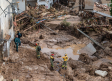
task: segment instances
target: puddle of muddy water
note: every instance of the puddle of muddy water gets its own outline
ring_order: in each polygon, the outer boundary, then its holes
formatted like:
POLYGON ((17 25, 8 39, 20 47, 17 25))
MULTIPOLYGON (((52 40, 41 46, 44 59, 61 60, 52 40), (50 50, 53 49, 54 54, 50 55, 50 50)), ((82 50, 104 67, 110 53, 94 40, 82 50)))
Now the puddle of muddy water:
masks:
MULTIPOLYGON (((79 55, 78 51, 82 48, 86 46, 85 44, 76 44, 78 45, 74 44, 70 46, 65 47, 63 48, 55 45, 51 48, 47 48, 47 45, 45 43, 41 43, 40 45, 42 49, 41 52, 44 53, 49 54, 49 56, 51 52, 56 52, 57 54, 62 56, 63 57, 65 53, 66 53, 68 57, 74 59, 74 60, 78 60, 79 56, 79 55)), ((26 46, 22 45, 22 47, 27 47, 27 48, 35 50, 35 47, 31 47, 28 45, 24 45, 26 46)), ((58 61, 61 60, 59 61, 64 60, 62 58, 58 57, 57 56, 56 61, 58 61)))
POLYGON ((82 48, 86 46, 85 44, 77 44, 79 45, 74 44, 73 45, 62 48, 58 46, 53 46, 53 48, 42 47, 42 53, 49 53, 49 55, 51 51, 55 52, 62 56, 64 56, 65 52, 67 54, 69 58, 71 58, 75 60, 78 60, 79 56, 78 51, 82 48))

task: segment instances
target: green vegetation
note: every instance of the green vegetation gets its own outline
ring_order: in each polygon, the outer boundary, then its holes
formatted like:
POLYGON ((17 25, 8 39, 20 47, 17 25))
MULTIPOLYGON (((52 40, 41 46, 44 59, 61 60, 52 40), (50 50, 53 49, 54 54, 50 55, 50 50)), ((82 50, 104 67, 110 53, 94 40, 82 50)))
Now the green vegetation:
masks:
POLYGON ((69 27, 70 25, 70 23, 65 20, 67 19, 65 19, 61 22, 61 26, 62 25, 66 27, 69 27))

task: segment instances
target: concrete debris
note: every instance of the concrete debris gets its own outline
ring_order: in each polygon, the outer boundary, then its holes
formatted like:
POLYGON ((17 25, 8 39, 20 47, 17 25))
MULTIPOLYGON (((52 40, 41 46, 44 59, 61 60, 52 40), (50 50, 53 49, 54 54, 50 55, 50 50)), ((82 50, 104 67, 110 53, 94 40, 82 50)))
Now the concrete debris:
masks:
POLYGON ((4 79, 4 78, 0 73, 0 81, 3 81, 4 79))
POLYGON ((86 47, 82 48, 79 52, 81 53, 85 53, 89 55, 93 55, 96 51, 96 50, 92 44, 90 42, 86 47))
POLYGON ((112 48, 112 44, 108 47, 112 48))
POLYGON ((109 11, 109 7, 106 5, 101 4, 97 2, 95 2, 96 7, 100 8, 104 10, 109 11))
MULTIPOLYGON (((36 7, 29 6, 28 5, 29 9, 17 15, 14 14, 14 22, 15 28, 14 26, 15 35, 17 31, 20 31, 22 34, 21 42, 21 46, 19 46, 19 50, 16 54, 15 48, 15 44, 12 40, 10 47, 10 54, 9 59, 3 58, 2 57, 5 53, 7 45, 6 42, 4 48, 3 46, 4 52, 2 53, 0 48, 0 52, 3 54, 1 55, 0 56, 0 63, 1 69, 0 81, 2 81, 5 77, 6 81, 10 81, 13 79, 17 79, 20 81, 112 81, 112 58, 111 60, 112 52, 112 47, 111 43, 112 35, 111 37, 112 31, 110 19, 110 18, 101 16, 97 13, 94 13, 88 10, 84 9, 85 4, 91 4, 86 1, 82 0, 79 0, 79 4, 74 4, 78 2, 76 1, 78 0, 70 0, 64 1, 62 0, 59 2, 54 3, 50 9, 47 9, 44 5, 40 5, 40 6, 36 4, 36 7), (35 49, 35 45, 37 42, 41 46, 40 59, 37 59, 37 57, 35 49), (66 53, 68 57, 67 64, 67 69, 62 69, 63 58, 62 58, 66 53), (54 59, 53 64, 54 66, 54 70, 51 69, 50 56, 52 54, 54 54, 54 59), (83 5, 84 6, 79 6, 79 5, 83 5), (98 42, 94 41, 97 40, 98 42), (2 59, 7 59, 5 60, 2 59)), ((95 2, 97 9, 102 9, 107 12, 108 8, 108 7, 99 3, 95 2)))
POLYGON ((105 77, 108 73, 109 72, 98 70, 96 70, 95 73, 103 77, 105 77))

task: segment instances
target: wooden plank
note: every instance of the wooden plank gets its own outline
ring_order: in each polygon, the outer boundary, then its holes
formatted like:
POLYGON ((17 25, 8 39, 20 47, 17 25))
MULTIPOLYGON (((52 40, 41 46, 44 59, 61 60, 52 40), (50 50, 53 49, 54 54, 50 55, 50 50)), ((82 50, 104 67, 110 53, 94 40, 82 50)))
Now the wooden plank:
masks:
POLYGON ((28 30, 37 25, 37 24, 34 25, 24 30, 24 32, 28 30))
POLYGON ((25 16, 21 18, 16 20, 16 22, 21 20, 27 17, 28 16, 25 16))

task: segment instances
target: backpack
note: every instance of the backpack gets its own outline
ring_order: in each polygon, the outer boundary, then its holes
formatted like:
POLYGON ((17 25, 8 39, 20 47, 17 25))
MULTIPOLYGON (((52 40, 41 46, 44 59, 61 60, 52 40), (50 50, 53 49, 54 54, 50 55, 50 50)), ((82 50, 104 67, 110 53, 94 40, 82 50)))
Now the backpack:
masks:
POLYGON ((20 33, 16 34, 18 35, 18 38, 22 37, 22 34, 20 33))
POLYGON ((22 34, 20 32, 20 37, 22 37, 22 34))
POLYGON ((39 52, 41 49, 39 45, 38 50, 39 52))

